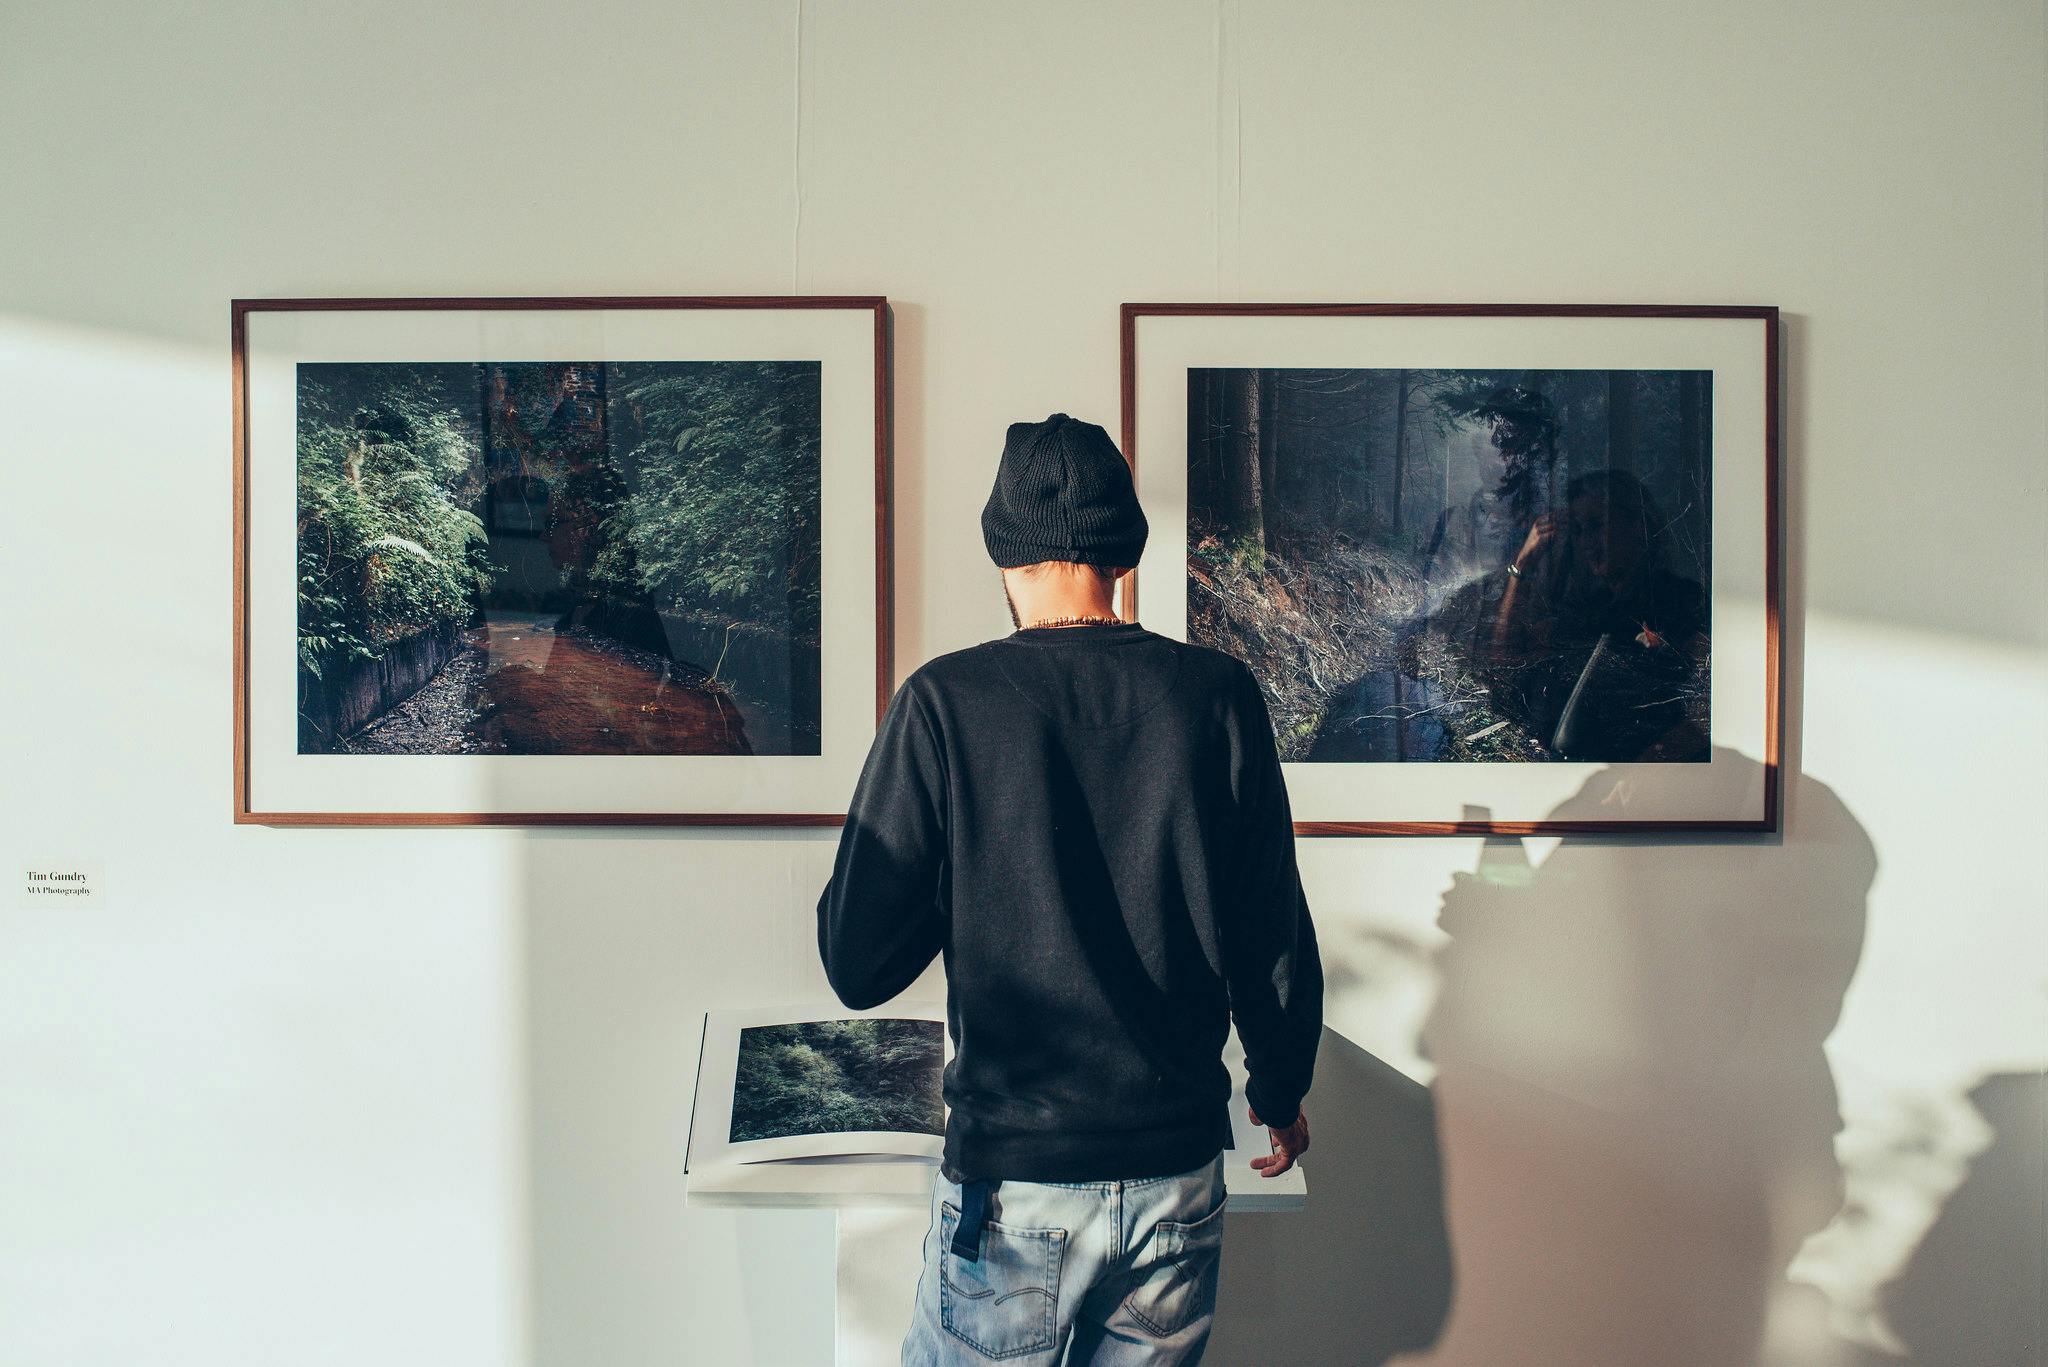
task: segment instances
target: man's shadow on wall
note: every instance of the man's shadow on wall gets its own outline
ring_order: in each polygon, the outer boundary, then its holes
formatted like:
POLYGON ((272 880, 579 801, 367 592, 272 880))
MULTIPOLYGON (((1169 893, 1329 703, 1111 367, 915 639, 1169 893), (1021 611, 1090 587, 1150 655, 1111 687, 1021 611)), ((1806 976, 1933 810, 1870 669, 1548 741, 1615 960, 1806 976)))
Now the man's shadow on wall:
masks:
MULTIPOLYGON (((1792 776, 1786 797, 1796 836, 1727 838, 1568 838, 1537 868, 1515 838, 1486 841, 1477 872, 1457 874, 1441 905, 1440 991, 1423 1030, 1423 1049, 1440 1071, 1430 1091, 1327 1032, 1311 1099, 1310 1201, 1302 1215, 1240 1221, 1232 1233, 1216 1334, 1216 1361, 1381 1364, 1404 1352, 1459 1367, 1581 1367, 1593 1363, 1752 1367, 1760 1357, 1768 1299, 1803 1240, 1833 1218, 1843 1191, 1832 1140, 1842 1124, 1823 1048, 1860 955, 1876 855, 1862 828, 1824 784, 1792 776)), ((1550 815, 1558 821, 1610 816, 1621 777, 1603 770, 1550 815)), ((1718 750, 1715 777, 1739 791, 1759 782, 1760 765, 1718 750)))

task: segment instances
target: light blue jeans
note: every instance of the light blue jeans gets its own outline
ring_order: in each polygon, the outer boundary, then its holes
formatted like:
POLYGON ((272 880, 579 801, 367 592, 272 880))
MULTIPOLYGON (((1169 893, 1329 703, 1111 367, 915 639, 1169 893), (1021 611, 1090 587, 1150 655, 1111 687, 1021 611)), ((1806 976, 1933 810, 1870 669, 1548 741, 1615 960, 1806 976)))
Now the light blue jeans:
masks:
POLYGON ((1186 1174, 1148 1179, 1070 1183, 1000 1182, 991 1185, 975 1259, 953 1250, 964 1203, 962 1187, 936 1172, 913 1321, 901 1353, 904 1367, 1001 1361, 1017 1367, 1196 1364, 1203 1356, 1213 1320, 1224 1223, 1224 1160, 1222 1156, 1186 1174))

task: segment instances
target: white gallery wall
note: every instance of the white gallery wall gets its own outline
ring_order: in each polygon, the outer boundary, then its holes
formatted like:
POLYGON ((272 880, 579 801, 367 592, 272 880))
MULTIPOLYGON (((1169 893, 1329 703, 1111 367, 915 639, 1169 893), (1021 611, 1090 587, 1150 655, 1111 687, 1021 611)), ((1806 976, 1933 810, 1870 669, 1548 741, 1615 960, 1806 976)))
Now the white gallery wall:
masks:
POLYGON ((2039 1361, 2048 949, 2041 806, 2048 333, 2044 12, 2041 3, 1043 3, 125 4, 0 0, 0 566, 10 627, 0 671, 0 863, 97 862, 108 896, 91 909, 0 903, 0 1362, 28 1364, 816 1364, 833 1352, 831 1217, 685 1209, 680 1159, 701 1012, 824 993, 811 920, 834 832, 268 830, 230 824, 229 300, 232 296, 882 292, 896 303, 896 670, 1010 628, 976 522, 1007 423, 1060 409, 1117 426, 1117 304, 1158 299, 1773 303, 1785 310, 1789 721, 1787 831, 1770 841, 1304 840, 1301 856, 1331 978, 1308 1213, 1234 1223, 1214 1361, 1413 1361, 1474 1366, 2006 1364, 2039 1361))

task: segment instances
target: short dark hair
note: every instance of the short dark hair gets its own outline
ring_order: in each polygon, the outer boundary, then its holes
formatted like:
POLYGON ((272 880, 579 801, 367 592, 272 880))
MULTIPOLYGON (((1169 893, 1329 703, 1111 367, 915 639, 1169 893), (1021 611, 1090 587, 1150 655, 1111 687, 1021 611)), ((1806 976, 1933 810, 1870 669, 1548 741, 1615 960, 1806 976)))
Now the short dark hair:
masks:
POLYGON ((1028 576, 1035 576, 1042 572, 1044 565, 1071 565, 1091 571, 1107 586, 1112 586, 1118 578, 1129 571, 1130 567, 1119 567, 1099 565, 1088 562, 1051 560, 1032 563, 1016 567, 1028 576))

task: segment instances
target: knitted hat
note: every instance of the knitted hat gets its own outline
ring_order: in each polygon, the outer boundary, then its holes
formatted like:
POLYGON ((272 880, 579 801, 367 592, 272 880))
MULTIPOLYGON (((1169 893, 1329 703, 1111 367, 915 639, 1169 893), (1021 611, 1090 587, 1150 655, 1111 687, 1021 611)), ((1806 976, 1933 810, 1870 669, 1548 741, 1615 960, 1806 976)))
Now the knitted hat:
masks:
POLYGON ((1148 524, 1135 495, 1130 468, 1103 427, 1055 412, 1042 422, 1010 425, 995 482, 981 516, 985 544, 996 565, 1006 568, 1053 560, 1135 569, 1147 539, 1148 524))

